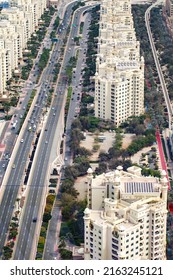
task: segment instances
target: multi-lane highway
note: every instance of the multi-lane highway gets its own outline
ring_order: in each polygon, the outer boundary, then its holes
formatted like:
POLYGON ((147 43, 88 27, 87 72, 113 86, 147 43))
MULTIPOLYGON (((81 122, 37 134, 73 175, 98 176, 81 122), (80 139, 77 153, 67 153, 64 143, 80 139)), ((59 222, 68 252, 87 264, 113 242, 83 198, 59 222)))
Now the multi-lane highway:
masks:
MULTIPOLYGON (((47 125, 50 131, 46 131, 40 146, 39 154, 38 158, 41 159, 39 163, 35 165, 35 171, 33 174, 33 180, 31 180, 31 184, 29 187, 28 196, 29 198, 26 203, 31 203, 31 205, 25 207, 28 217, 25 222, 23 218, 21 231, 22 233, 23 227, 28 236, 19 237, 24 234, 19 232, 17 247, 21 240, 25 239, 25 242, 20 245, 13 258, 22 259, 29 259, 30 255, 26 248, 27 244, 31 245, 33 240, 33 235, 35 230, 36 224, 32 223, 33 215, 38 214, 39 202, 37 199, 41 197, 43 192, 48 163, 52 140, 54 135, 54 131, 59 117, 60 109, 62 108, 63 98, 58 91, 54 103, 54 107, 56 107, 55 116, 51 110, 47 121, 47 125), (29 213, 28 209, 32 209, 29 213), (35 205, 34 211, 32 210, 35 205)), ((8 180, 6 178, 3 195, 1 200, 0 211, 0 251, 2 254, 2 250, 5 243, 7 233, 11 219, 15 203, 20 186, 23 185, 23 176, 26 165, 34 137, 34 133, 28 130, 28 124, 24 123, 20 137, 23 141, 22 143, 18 138, 18 148, 16 154, 12 155, 11 161, 8 167, 8 180)), ((35 106, 30 114, 30 122, 35 124, 37 126, 39 125, 39 121, 42 115, 42 109, 44 106, 43 101, 45 98, 45 90, 49 87, 51 76, 53 79, 53 68, 59 57, 59 49, 62 45, 62 41, 66 34, 66 29, 64 26, 63 32, 59 33, 60 40, 56 43, 55 51, 52 53, 51 62, 45 70, 41 78, 40 84, 40 88, 38 88, 38 93, 35 106)), ((64 18, 64 25, 67 27, 69 16, 67 11, 64 18)), ((67 10, 71 13, 71 9, 74 4, 73 3, 68 6, 67 10)))
MULTIPOLYGON (((71 160, 71 155, 68 143, 71 129, 71 125, 75 115, 77 114, 75 110, 79 108, 79 106, 81 95, 81 85, 80 87, 82 75, 81 71, 83 67, 85 59, 85 55, 87 46, 87 35, 91 17, 89 13, 86 14, 85 18, 82 17, 84 11, 88 10, 92 7, 84 7, 79 9, 74 13, 73 20, 71 30, 68 42, 67 49, 71 56, 75 56, 77 50, 79 51, 76 69, 73 75, 72 80, 72 84, 73 92, 69 108, 66 125, 66 135, 65 156, 64 156, 66 160, 64 165, 70 164, 71 160), (80 21, 84 21, 84 25, 83 29, 82 38, 80 41, 80 45, 76 47, 74 43, 74 38, 79 35, 80 25, 80 21)), ((57 224, 59 221, 60 213, 58 204, 54 206, 56 207, 53 209, 52 218, 50 222, 47 236, 46 241, 44 253, 44 259, 54 259, 57 254, 54 250, 58 241, 57 230, 57 224)))
MULTIPOLYGON (((31 259, 35 258, 36 249, 36 245, 38 240, 39 228, 42 217, 43 212, 44 202, 46 195, 48 183, 47 178, 47 172, 49 172, 49 161, 53 142, 55 135, 56 128, 59 121, 64 115, 64 103, 65 99, 66 83, 63 78, 64 74, 64 70, 68 63, 69 59, 71 56, 68 51, 68 47, 67 46, 65 55, 59 77, 59 81, 57 86, 55 90, 55 95, 47 120, 45 128, 42 132, 40 141, 39 145, 37 149, 37 157, 35 158, 33 166, 30 172, 28 196, 26 201, 24 211, 22 217, 20 229, 19 234, 17 241, 14 259, 31 259), (59 83, 61 86, 61 91, 59 88, 59 83)), ((72 6, 75 4, 70 4, 67 8, 64 19, 61 24, 61 33, 61 42, 62 40, 62 36, 66 34, 66 31, 69 21, 70 14, 72 13, 72 6)), ((53 58, 52 56, 51 61, 56 61, 56 55, 54 58, 54 54, 60 50, 56 48, 53 52, 53 58)), ((60 139, 64 131, 62 126, 60 129, 59 137, 60 139)), ((70 41, 68 45, 69 47, 70 41)))

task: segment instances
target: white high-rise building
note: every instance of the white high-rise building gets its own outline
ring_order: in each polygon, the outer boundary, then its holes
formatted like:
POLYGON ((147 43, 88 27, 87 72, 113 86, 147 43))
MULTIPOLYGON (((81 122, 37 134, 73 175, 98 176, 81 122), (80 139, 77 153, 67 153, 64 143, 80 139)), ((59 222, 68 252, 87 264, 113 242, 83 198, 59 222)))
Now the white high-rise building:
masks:
POLYGON ((4 92, 6 87, 6 81, 10 79, 12 75, 11 66, 11 54, 9 50, 7 49, 0 48, 0 92, 4 92))
POLYGON ((167 198, 168 184, 165 171, 161 171, 161 179, 153 177, 145 177, 141 175, 141 169, 137 167, 130 167, 127 172, 123 171, 120 165, 117 170, 103 174, 93 178, 91 169, 88 170, 88 207, 84 212, 84 225, 85 229, 84 246, 84 256, 86 260, 122 260, 126 259, 137 260, 143 259, 154 260, 164 260, 166 257, 166 230, 167 208, 167 198))
POLYGON ((26 48, 27 42, 33 32, 34 32, 38 25, 38 21, 45 9, 47 4, 47 0, 10 0, 10 8, 4 9, 1 11, 0 18, 0 93, 2 94, 5 90, 6 86, 6 82, 10 79, 12 75, 12 71, 18 68, 19 59, 23 58, 22 57, 22 51, 26 48))
POLYGON ((9 21, 12 26, 15 26, 15 32, 19 33, 20 35, 21 41, 21 45, 23 49, 24 47, 25 49, 28 38, 27 33, 27 20, 25 16, 24 11, 21 10, 16 7, 10 7, 12 8, 4 9, 2 10, 0 16, 0 20, 2 20, 4 19, 9 21))
POLYGON ((131 7, 130 0, 102 0, 101 4, 100 21, 98 45, 98 52, 96 62, 95 85, 95 116, 107 120, 111 120, 118 126, 128 118, 133 115, 138 116, 144 112, 144 61, 143 57, 140 57, 140 48, 139 43, 136 38, 131 11, 131 7))
POLYGON ((11 53, 11 68, 12 70, 18 67, 18 62, 19 60, 22 56, 22 50, 21 35, 17 32, 15 30, 15 25, 13 25, 7 20, 1 20, 0 23, 0 46, 5 49, 8 49, 11 53))

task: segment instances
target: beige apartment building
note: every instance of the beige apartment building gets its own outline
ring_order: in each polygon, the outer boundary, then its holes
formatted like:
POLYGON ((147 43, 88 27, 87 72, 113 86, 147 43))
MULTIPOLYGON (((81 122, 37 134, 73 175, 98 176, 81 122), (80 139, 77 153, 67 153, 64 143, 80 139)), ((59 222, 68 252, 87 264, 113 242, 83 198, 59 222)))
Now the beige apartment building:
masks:
POLYGON ((5 20, 9 21, 11 25, 15 27, 15 33, 16 31, 19 35, 21 39, 21 47, 24 48, 26 47, 27 40, 29 39, 27 29, 27 20, 25 16, 24 11, 20 10, 16 7, 12 7, 8 9, 3 9, 1 12, 0 17, 0 21, 5 20))
POLYGON ((6 87, 6 81, 10 79, 12 75, 11 66, 11 53, 9 49, 2 49, 0 47, 0 92, 4 92, 6 87))
POLYGON ((134 260, 164 260, 166 257, 166 230, 167 208, 167 198, 168 184, 165 171, 161 171, 161 179, 153 177, 145 177, 141 175, 141 169, 138 167, 132 167, 128 168, 127 172, 123 171, 120 165, 116 170, 103 174, 97 176, 93 179, 92 169, 88 169, 88 207, 84 212, 84 225, 85 229, 84 246, 84 256, 85 260, 123 260, 127 259, 134 260))
POLYGON ((0 17, 0 92, 2 95, 5 90, 7 81, 12 77, 12 71, 18 68, 19 61, 23 55, 23 50, 26 48, 27 42, 31 35, 36 29, 38 25, 38 21, 46 8, 47 2, 46 0, 15 0, 10 2, 11 8, 1 10, 0 17))
POLYGON ((95 116, 107 120, 111 120, 118 126, 128 118, 133 115, 138 116, 144 112, 144 58, 140 56, 140 46, 136 38, 131 11, 131 5, 130 1, 120 0, 122 1, 114 0, 108 1, 104 0, 101 1, 100 24, 99 29, 98 52, 96 62, 95 85, 95 116))

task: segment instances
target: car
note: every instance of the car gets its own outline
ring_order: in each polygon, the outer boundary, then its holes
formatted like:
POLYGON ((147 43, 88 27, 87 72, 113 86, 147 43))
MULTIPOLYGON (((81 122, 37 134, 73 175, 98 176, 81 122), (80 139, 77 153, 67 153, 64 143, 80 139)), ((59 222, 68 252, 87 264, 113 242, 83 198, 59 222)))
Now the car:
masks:
POLYGON ((45 131, 47 131, 47 128, 45 128, 45 131))
POLYGON ((13 170, 15 168, 15 164, 13 164, 12 166, 13 170))
POLYGON ((34 223, 37 222, 37 217, 34 217, 32 220, 34 223))
POLYGON ((55 193, 55 190, 49 190, 49 193, 55 193))
POLYGON ((55 113, 53 113, 53 116, 55 116, 55 113))
POLYGON ((23 115, 20 115, 21 120, 23 117, 23 115))
POLYGON ((48 144, 48 141, 45 141, 45 144, 48 144))
POLYGON ((5 168, 5 164, 3 164, 2 167, 5 168))
POLYGON ((22 140, 19 142, 23 143, 24 141, 24 139, 20 139, 22 140))

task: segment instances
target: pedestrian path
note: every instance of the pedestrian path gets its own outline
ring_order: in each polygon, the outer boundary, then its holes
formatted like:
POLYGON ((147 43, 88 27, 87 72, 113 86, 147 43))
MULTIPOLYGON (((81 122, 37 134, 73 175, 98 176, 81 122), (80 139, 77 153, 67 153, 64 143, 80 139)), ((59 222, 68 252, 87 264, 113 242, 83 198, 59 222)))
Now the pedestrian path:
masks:
POLYGON ((157 130, 156 133, 156 139, 158 147, 159 153, 161 164, 162 170, 165 170, 167 174, 168 186, 170 190, 170 185, 168 173, 167 168, 167 166, 165 158, 163 149, 162 144, 161 138, 159 130, 157 130))

